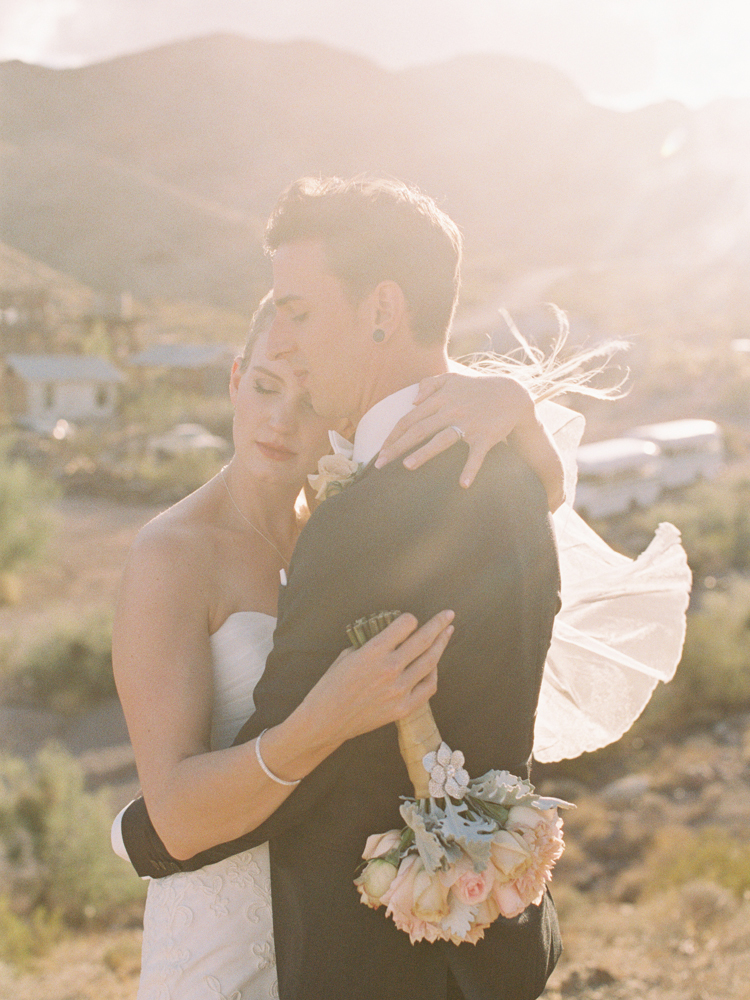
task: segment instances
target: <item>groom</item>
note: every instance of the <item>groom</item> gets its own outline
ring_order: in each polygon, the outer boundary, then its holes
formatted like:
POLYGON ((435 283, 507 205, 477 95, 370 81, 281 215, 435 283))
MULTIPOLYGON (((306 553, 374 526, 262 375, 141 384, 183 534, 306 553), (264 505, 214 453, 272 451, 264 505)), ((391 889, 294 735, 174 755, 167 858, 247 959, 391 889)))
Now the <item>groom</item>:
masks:
MULTIPOLYGON (((530 470, 503 445, 495 448, 469 491, 457 485, 465 454, 460 445, 412 473, 395 462, 379 470, 371 463, 390 431, 411 406, 419 379, 447 371, 446 342, 458 291, 461 238, 456 226, 430 199, 398 183, 375 180, 300 180, 281 196, 267 227, 267 245, 273 260, 276 317, 269 335, 268 354, 289 361, 320 416, 356 425, 353 457, 365 470, 355 483, 319 506, 300 537, 280 600, 274 646, 255 692, 256 711, 236 739, 246 741, 288 717, 346 644, 346 626, 361 616, 393 608, 414 613, 421 622, 444 607, 455 610, 455 633, 440 661, 438 691, 431 704, 445 742, 463 751, 472 777, 496 767, 527 777, 539 685, 558 602, 558 567, 544 491, 530 470)), ((353 880, 367 836, 400 826, 399 797, 412 793, 392 725, 345 743, 304 780, 278 810, 252 833, 181 863, 169 857, 157 838, 140 803, 126 811, 122 827, 127 850, 138 872, 156 877, 201 866, 269 840, 279 995, 285 1000, 529 1000, 540 995, 561 950, 556 915, 549 895, 515 919, 498 918, 478 944, 411 943, 391 921, 360 903, 353 880)))

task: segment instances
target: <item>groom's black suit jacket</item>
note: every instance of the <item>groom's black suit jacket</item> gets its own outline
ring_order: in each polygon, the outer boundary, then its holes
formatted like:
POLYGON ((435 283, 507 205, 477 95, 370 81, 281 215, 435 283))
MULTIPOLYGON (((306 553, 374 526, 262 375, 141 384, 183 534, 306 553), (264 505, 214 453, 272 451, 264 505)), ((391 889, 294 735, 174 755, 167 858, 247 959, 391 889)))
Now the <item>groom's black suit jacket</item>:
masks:
MULTIPOLYGON (((237 736, 238 743, 285 719, 346 646, 345 627, 359 617, 391 608, 414 613, 421 622, 445 607, 455 610, 455 632, 440 662, 438 690, 431 704, 444 741, 465 753, 468 771, 474 778, 495 767, 526 776, 533 743, 533 724, 543 666, 559 601, 558 565, 546 499, 538 480, 505 445, 494 448, 470 490, 457 485, 466 452, 460 445, 412 473, 396 462, 372 471, 318 508, 300 537, 281 598, 273 649, 255 693, 256 711, 237 736)), ((512 921, 499 917, 478 944, 412 943, 384 914, 361 905, 353 880, 367 836, 400 826, 399 797, 413 793, 398 749, 395 725, 389 725, 346 743, 308 776, 266 822, 246 836, 180 863, 169 857, 150 823, 141 799, 124 816, 122 836, 138 873, 160 877, 175 871, 196 868, 268 840, 270 844, 275 941, 281 1000, 445 1000, 449 968, 467 1000, 530 1000, 539 996, 560 952, 559 930, 550 897, 512 921)))

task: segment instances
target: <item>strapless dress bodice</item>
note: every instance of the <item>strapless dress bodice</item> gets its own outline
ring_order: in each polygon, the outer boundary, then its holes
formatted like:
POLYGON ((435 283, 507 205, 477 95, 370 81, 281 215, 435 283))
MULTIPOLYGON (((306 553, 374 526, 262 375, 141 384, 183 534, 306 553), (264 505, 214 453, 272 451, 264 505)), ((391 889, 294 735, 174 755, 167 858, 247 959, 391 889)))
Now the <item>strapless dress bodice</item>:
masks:
POLYGON ((240 727, 254 712, 254 689, 263 672, 266 659, 271 649, 276 617, 252 610, 232 613, 210 638, 214 680, 214 699, 211 744, 212 749, 221 749, 231 745, 240 727))

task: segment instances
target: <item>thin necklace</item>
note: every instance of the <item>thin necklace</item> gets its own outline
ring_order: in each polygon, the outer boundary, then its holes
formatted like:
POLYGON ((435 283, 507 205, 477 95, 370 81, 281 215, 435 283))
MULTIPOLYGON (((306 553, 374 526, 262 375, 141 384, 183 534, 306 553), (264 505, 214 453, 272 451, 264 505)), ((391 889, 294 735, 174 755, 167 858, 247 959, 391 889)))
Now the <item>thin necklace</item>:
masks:
POLYGON ((270 538, 263 533, 242 511, 237 504, 231 492, 229 485, 225 476, 226 466, 220 470, 220 474, 226 488, 227 493, 234 507, 240 516, 259 536, 265 540, 268 545, 272 547, 279 556, 287 570, 289 567, 289 562, 270 538))

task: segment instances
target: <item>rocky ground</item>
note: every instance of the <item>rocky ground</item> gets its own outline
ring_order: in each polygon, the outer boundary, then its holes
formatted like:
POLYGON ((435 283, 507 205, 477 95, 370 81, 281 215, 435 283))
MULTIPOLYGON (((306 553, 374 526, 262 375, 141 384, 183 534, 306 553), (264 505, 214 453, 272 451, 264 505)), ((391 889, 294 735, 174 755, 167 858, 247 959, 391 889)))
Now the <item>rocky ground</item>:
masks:
MULTIPOLYGON (((576 801, 578 809, 565 815, 567 850, 556 871, 553 889, 559 910, 566 952, 543 995, 550 1000, 748 1000, 750 977, 750 716, 741 716, 648 752, 635 742, 630 773, 594 787, 576 781, 546 776, 546 790, 576 801)), ((0 609, 0 632, 18 642, 29 641, 49 616, 72 608, 77 614, 113 602, 124 554, 135 532, 156 510, 92 501, 65 501, 60 508, 60 530, 47 566, 27 577, 24 598, 14 607, 0 609)), ((29 968, 19 969, 0 963, 0 1000, 134 1000, 137 986, 140 933, 137 914, 117 930, 68 937, 29 968)), ((0 748, 25 756, 53 735, 84 763, 93 786, 107 785, 113 791, 113 810, 134 788, 132 757, 118 706, 111 702, 74 721, 0 706, 0 748)))

